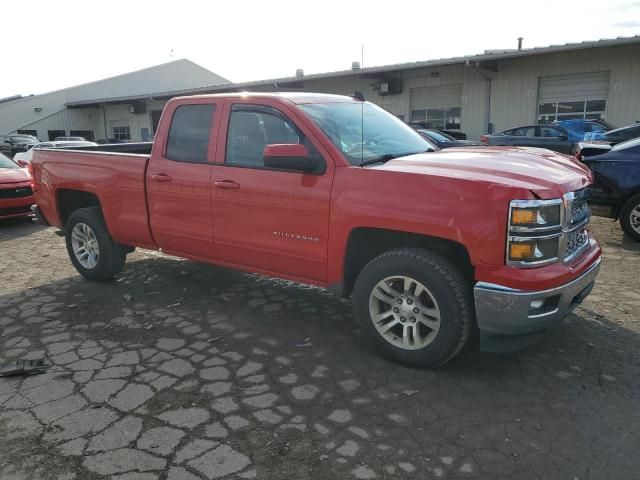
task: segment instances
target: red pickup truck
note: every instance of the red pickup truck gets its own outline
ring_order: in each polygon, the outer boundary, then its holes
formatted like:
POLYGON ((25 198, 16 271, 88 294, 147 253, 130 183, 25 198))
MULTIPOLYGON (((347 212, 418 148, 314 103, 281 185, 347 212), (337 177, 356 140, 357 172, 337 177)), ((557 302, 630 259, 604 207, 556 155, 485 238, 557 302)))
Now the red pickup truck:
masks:
POLYGON ((89 280, 107 280, 122 270, 126 255, 136 247, 161 250, 173 255, 325 287, 344 296, 352 295, 356 316, 384 354, 403 363, 418 366, 437 366, 449 361, 474 337, 484 350, 511 350, 525 346, 571 311, 591 290, 601 262, 601 248, 586 229, 590 216, 586 198, 591 179, 588 169, 569 157, 542 149, 491 147, 453 148, 438 152, 417 133, 385 110, 355 97, 304 93, 242 93, 174 98, 167 103, 153 144, 129 147, 138 153, 104 152, 105 146, 76 150, 37 150, 31 164, 39 220, 64 230, 69 255, 76 269, 89 280))

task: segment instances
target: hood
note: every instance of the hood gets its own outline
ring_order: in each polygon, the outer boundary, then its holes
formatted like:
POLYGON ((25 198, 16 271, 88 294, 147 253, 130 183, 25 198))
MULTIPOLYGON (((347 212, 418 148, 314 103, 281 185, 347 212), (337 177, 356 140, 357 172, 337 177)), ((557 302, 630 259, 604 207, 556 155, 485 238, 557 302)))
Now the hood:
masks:
POLYGON ((8 168, 0 168, 0 185, 8 183, 28 182, 30 179, 27 169, 21 168, 12 169, 8 168))
POLYGON ((542 199, 557 198, 568 192, 585 187, 591 183, 591 174, 588 168, 571 157, 544 149, 525 147, 490 147, 484 146, 476 148, 469 147, 459 148, 451 148, 437 152, 413 155, 392 160, 377 168, 392 171, 456 178, 529 190, 536 196, 542 199))

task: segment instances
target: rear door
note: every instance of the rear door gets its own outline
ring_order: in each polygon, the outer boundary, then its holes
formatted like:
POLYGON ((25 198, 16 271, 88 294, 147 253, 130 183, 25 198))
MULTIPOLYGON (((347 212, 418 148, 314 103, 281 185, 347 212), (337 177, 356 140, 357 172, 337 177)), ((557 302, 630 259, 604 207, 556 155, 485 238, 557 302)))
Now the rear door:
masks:
POLYGON ((557 127, 543 126, 537 126, 537 135, 539 143, 537 146, 541 148, 545 148, 559 152, 568 154, 572 153, 572 143, 566 131, 557 127))
POLYGON ((330 196, 334 167, 329 155, 301 120, 301 113, 295 109, 269 99, 239 99, 227 102, 224 123, 228 130, 219 136, 218 163, 214 168, 213 181, 214 238, 219 259, 228 263, 266 271, 289 277, 324 282, 327 277, 327 250, 330 196), (317 155, 324 163, 323 172, 314 174, 273 169, 264 166, 263 153, 266 144, 303 143, 312 155, 317 155))
POLYGON ((215 99, 197 99, 170 105, 166 115, 165 127, 160 129, 152 155, 147 174, 147 183, 150 225, 153 236, 157 245, 164 250, 189 256, 208 258, 214 257, 213 232, 213 219, 211 205, 210 183, 216 146, 215 142, 223 101, 215 99))

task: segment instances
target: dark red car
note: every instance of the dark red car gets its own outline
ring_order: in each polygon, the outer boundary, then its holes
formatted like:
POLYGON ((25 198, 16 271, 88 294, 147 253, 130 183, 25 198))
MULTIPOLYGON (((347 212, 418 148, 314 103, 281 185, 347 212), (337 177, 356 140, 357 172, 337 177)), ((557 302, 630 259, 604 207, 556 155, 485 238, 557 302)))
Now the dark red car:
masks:
POLYGON ((0 154, 0 219, 25 216, 31 215, 31 205, 35 203, 31 186, 30 185, 30 176, 26 168, 21 167, 20 165, 2 154, 0 154))

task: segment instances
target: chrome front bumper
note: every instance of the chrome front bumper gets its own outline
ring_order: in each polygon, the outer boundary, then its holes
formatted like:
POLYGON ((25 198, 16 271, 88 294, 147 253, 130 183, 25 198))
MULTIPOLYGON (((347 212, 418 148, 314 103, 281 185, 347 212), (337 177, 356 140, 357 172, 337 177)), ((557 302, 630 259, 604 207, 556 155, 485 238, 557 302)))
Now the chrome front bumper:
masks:
POLYGON ((589 269, 578 278, 562 286, 542 291, 524 291, 513 289, 500 285, 479 282, 475 285, 474 290, 477 324, 482 336, 515 336, 535 334, 556 324, 582 302, 592 289, 602 261, 601 256, 591 265, 589 269))

